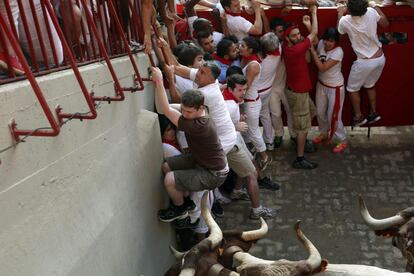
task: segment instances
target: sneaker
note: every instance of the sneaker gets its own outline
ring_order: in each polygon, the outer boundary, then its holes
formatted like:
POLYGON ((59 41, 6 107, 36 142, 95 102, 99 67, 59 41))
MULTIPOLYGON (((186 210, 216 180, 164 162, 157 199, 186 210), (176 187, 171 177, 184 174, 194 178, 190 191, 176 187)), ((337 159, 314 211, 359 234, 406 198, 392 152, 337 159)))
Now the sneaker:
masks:
POLYGON ((368 124, 372 124, 380 120, 381 118, 381 116, 377 113, 375 112, 371 114, 367 117, 367 122, 368 124))
POLYGON ((314 169, 318 167, 318 164, 314 162, 310 161, 305 158, 304 158, 300 161, 299 162, 297 158, 294 162, 293 161, 292 167, 296 169, 314 169))
POLYGON ((246 201, 250 200, 250 198, 246 190, 245 189, 241 189, 240 191, 233 190, 230 195, 230 198, 233 200, 246 200, 246 201))
POLYGON ((166 209, 162 209, 158 211, 158 216, 161 221, 166 222, 171 222, 178 219, 183 219, 187 217, 189 215, 187 210, 181 211, 175 206, 171 205, 166 209))
POLYGON ((320 135, 316 136, 312 139, 312 143, 315 144, 319 144, 326 141, 328 137, 327 136, 326 134, 321 134, 323 133, 319 134, 320 135))
POLYGON ((249 217, 250 219, 257 220, 261 218, 261 217, 264 219, 268 219, 272 218, 276 216, 276 210, 271 208, 262 207, 259 209, 260 210, 255 212, 253 209, 251 209, 249 217))
POLYGON ((218 201, 215 201, 212 206, 212 209, 211 210, 213 214, 217 217, 223 217, 224 215, 224 211, 221 205, 218 201))
POLYGON ((274 140, 274 148, 280 148, 282 144, 283 140, 283 137, 281 136, 276 136, 274 140))
POLYGON ((267 167, 272 161, 272 157, 268 155, 267 154, 267 158, 264 162, 261 158, 258 158, 257 162, 259 167, 261 171, 264 171, 267 167))
POLYGON ((224 196, 219 196, 221 197, 217 197, 215 201, 216 202, 217 202, 222 205, 226 205, 231 203, 232 201, 231 199, 224 196))
POLYGON ((193 200, 192 201, 190 197, 184 197, 184 206, 186 207, 187 211, 193 211, 196 207, 196 205, 193 200))
POLYGON ((266 150, 269 151, 273 151, 274 150, 274 146, 273 143, 266 143, 266 150))
MULTIPOLYGON (((317 147, 316 146, 310 139, 306 139, 305 147, 304 152, 307 153, 313 153, 317 151, 317 147)), ((296 137, 290 137, 291 141, 295 144, 295 148, 297 146, 297 142, 296 137)))
MULTIPOLYGON (((25 74, 24 70, 20 62, 17 57, 9 57, 10 64, 14 70, 14 72, 16 76, 20 76, 25 74)), ((7 62, 6 53, 4 52, 0 52, 0 70, 7 72, 9 72, 9 68, 7 62)))
POLYGON ((191 223, 191 221, 190 217, 187 217, 183 219, 178 219, 174 221, 173 225, 175 229, 193 229, 197 228, 198 224, 200 220, 199 218, 193 223, 191 223))
POLYGON ((348 143, 345 142, 341 142, 339 143, 334 147, 332 151, 335 153, 340 153, 345 150, 348 146, 348 143))
POLYGON ((263 178, 258 180, 258 184, 259 188, 263 189, 267 189, 272 191, 276 191, 280 189, 280 185, 276 182, 272 181, 269 177, 265 177, 263 178))
POLYGON ((367 123, 367 119, 362 115, 361 115, 357 118, 354 117, 352 121, 352 126, 354 126, 354 127, 363 125, 367 123))

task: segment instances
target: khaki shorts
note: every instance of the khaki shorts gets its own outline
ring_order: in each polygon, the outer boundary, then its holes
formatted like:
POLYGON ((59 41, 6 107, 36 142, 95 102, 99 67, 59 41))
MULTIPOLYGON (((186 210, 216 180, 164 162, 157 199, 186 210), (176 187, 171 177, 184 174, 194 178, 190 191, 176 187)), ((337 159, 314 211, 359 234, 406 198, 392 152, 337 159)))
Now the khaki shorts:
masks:
POLYGON ((237 141, 236 145, 233 148, 227 155, 227 158, 229 166, 237 175, 238 176, 243 178, 248 176, 251 175, 255 174, 256 170, 256 169, 248 153, 247 147, 242 145, 240 141, 237 141))
POLYGON ((298 93, 294 92, 288 88, 286 88, 286 94, 289 106, 292 113, 293 123, 293 128, 294 132, 298 133, 302 133, 307 132, 311 129, 312 123, 312 119, 316 114, 316 109, 314 104, 308 93, 298 93))
POLYGON ((222 185, 226 179, 227 175, 223 176, 216 176, 210 171, 196 164, 196 163, 191 153, 165 158, 168 165, 173 173, 177 189, 181 191, 193 191, 191 192, 206 190, 211 190, 216 188, 222 185))

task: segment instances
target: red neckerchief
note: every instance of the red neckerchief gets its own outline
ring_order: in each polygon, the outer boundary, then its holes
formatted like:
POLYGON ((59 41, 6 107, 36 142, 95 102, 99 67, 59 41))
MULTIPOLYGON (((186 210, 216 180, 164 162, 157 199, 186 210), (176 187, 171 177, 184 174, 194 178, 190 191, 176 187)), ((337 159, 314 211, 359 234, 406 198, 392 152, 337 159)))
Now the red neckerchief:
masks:
POLYGON ((176 141, 175 140, 163 139, 162 143, 163 141, 163 143, 168 144, 172 146, 178 150, 180 150, 178 145, 176 141))
POLYGON ((257 54, 253 54, 255 55, 247 56, 243 56, 242 58, 245 62, 246 60, 246 64, 250 62, 251 61, 256 61, 260 63, 262 62, 262 61, 257 54))
POLYGON ((192 33, 192 36, 195 40, 197 37, 198 32, 194 30, 192 33))
POLYGON ((280 52, 279 49, 276 49, 276 50, 268 52, 266 52, 266 55, 280 56, 280 52))
POLYGON ((228 88, 225 88, 222 93, 224 100, 234 100, 237 104, 237 101, 233 94, 232 94, 228 88))
POLYGON ((232 61, 230 60, 228 60, 219 56, 218 56, 216 52, 215 51, 212 55, 213 59, 216 60, 225 65, 231 65, 232 61))
POLYGON ((237 13, 229 11, 226 10, 225 13, 232 16, 241 16, 241 12, 237 13))

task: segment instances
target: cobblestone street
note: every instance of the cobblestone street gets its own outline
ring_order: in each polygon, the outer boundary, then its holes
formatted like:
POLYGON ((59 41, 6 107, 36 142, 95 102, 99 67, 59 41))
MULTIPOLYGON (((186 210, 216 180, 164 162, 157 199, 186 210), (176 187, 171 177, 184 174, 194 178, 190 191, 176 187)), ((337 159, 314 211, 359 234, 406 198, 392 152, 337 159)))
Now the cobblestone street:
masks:
MULTIPOLYGON (((319 163, 319 168, 309 171, 291 169, 291 164, 295 157, 295 149, 285 134, 283 147, 272 152, 273 162, 265 172, 282 185, 279 191, 273 192, 266 190, 260 190, 262 204, 267 207, 280 208, 276 219, 268 220, 269 232, 250 252, 256 256, 268 259, 284 259, 297 260, 307 258, 307 254, 302 246, 297 240, 292 227, 297 220, 302 220, 301 229, 320 251, 321 255, 332 263, 349 263, 373 265, 397 271, 404 271, 405 261, 400 252, 391 245, 391 240, 378 237, 364 225, 358 210, 358 194, 362 194, 371 213, 376 218, 382 218, 393 215, 399 211, 414 204, 414 127, 382 128, 372 128, 370 140, 367 136, 367 128, 347 129, 350 145, 343 154, 332 154, 332 145, 321 145, 316 153, 306 155, 309 159, 319 163)), ((224 206, 225 214, 223 219, 217 219, 222 229, 238 228, 251 229, 259 227, 259 221, 249 220, 250 201, 239 201, 224 206)), ((312 133, 309 138, 316 134, 312 133)))

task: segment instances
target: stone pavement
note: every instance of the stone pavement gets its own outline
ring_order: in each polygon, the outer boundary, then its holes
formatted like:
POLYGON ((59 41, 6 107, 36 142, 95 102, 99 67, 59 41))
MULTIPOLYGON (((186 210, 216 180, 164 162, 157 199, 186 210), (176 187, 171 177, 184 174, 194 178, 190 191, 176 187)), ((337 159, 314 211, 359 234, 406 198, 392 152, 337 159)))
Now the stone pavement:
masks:
MULTIPOLYGON (((297 220, 302 220, 301 229, 320 251, 321 255, 332 263, 348 263, 373 265, 397 271, 404 271, 405 261, 398 250, 392 247, 391 240, 378 237, 364 225, 359 213, 357 195, 362 194, 373 217, 382 218, 393 215, 402 209, 414 205, 414 127, 382 128, 372 128, 371 138, 367 139, 367 128, 348 129, 350 146, 343 154, 332 154, 332 145, 319 146, 318 152, 306 156, 319 163, 319 168, 309 171, 291 169, 291 164, 296 155, 287 135, 281 149, 276 149, 272 154, 274 161, 265 172, 282 184, 281 190, 274 192, 261 189, 260 194, 263 206, 280 208, 276 219, 268 220, 269 232, 250 252, 258 257, 269 259, 278 259, 283 258, 293 260, 306 259, 307 255, 303 247, 297 240, 292 227, 297 220)), ((222 229, 238 228, 245 229, 253 229, 259 227, 259 221, 249 220, 250 201, 240 201, 224 206, 225 213, 224 218, 217 220, 222 229)))

